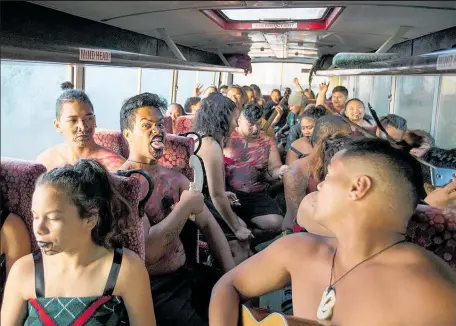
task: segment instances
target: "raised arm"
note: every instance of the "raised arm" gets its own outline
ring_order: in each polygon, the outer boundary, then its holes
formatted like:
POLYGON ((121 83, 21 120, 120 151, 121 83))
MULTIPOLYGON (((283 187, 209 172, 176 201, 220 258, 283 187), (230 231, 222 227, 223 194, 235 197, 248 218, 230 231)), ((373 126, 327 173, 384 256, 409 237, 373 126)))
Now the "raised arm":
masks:
POLYGON ((326 83, 324 82, 320 84, 320 90, 317 97, 316 101, 316 105, 321 105, 326 106, 326 96, 329 86, 330 82, 326 83))
POLYGON ((114 293, 121 296, 126 307, 129 319, 129 325, 134 326, 155 326, 156 323, 148 273, 144 264, 135 253, 125 248, 124 251, 121 268, 114 293))
POLYGON ((214 326, 234 326, 238 325, 239 311, 239 305, 242 299, 252 298, 282 288, 291 282, 290 274, 287 266, 290 261, 290 249, 295 236, 291 235, 280 239, 274 242, 264 250, 248 259, 223 276, 213 288, 209 309, 209 325, 214 326))
POLYGON ((219 145, 214 140, 207 138, 203 138, 203 145, 200 150, 199 154, 203 161, 206 172, 208 186, 211 199, 215 207, 230 228, 235 234, 239 240, 247 240, 250 236, 251 232, 247 229, 241 226, 238 216, 233 211, 229 200, 225 192, 224 164, 223 159, 223 152, 219 145))

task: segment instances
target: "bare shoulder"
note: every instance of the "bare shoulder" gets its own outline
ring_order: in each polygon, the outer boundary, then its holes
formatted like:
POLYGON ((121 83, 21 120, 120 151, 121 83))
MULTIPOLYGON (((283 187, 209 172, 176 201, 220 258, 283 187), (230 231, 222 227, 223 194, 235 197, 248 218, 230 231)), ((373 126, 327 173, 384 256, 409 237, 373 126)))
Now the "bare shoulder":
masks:
POLYGON ((2 231, 5 230, 11 229, 18 230, 23 230, 27 231, 27 229, 25 223, 21 217, 13 213, 10 213, 4 223, 3 228, 2 226, 2 231))
POLYGON ((27 228, 25 223, 22 218, 17 215, 13 213, 10 213, 7 218, 2 228, 1 232, 5 239, 7 239, 6 248, 10 243, 22 244, 26 245, 30 248, 30 236, 27 228))
POLYGON ((122 261, 118 279, 118 284, 122 286, 122 284, 130 284, 132 279, 138 281, 138 278, 141 279, 147 275, 147 271, 144 263, 136 253, 124 247, 122 261))
POLYGON ((64 164, 64 158, 62 152, 63 154, 64 148, 64 144, 58 144, 46 150, 39 154, 36 160, 38 162, 42 164, 49 170, 64 164))
MULTIPOLYGON (((410 303, 407 308, 420 320, 419 324, 448 325, 456 325, 456 291, 456 272, 445 262, 440 258, 431 252, 425 249, 409 243, 398 255, 401 254, 400 261, 402 262, 395 269, 398 274, 397 279, 399 283, 401 290, 397 291, 396 295, 405 297, 401 301, 410 303), (425 318, 429 318, 428 323, 422 323, 425 318)), ((399 257, 391 257, 397 261, 399 257)))
POLYGON ((269 247, 273 250, 280 253, 287 260, 291 262, 303 261, 308 256, 313 257, 322 253, 326 253, 334 247, 334 239, 318 235, 305 232, 299 232, 281 238, 272 243, 269 247))
POLYGON ((25 300, 34 297, 35 297, 35 285, 34 276, 35 270, 34 263, 33 254, 29 254, 18 259, 13 265, 8 275, 8 282, 11 282, 10 287, 17 289, 19 293, 21 293, 25 300))

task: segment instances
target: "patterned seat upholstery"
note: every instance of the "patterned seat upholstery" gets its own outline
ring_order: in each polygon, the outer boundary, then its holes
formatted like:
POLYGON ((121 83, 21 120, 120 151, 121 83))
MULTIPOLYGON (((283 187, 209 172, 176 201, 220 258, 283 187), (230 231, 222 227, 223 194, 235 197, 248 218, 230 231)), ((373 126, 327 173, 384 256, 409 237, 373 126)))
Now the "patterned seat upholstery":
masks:
POLYGON ((141 199, 140 183, 139 179, 132 177, 123 177, 111 174, 115 186, 118 192, 130 203, 132 210, 131 214, 129 218, 132 229, 126 233, 124 239, 125 247, 137 253, 144 262, 145 259, 145 244, 144 231, 142 217, 139 217, 138 212, 138 206, 141 199))
POLYGON ((165 149, 162 157, 159 161, 160 164, 164 166, 179 172, 186 176, 190 181, 193 181, 193 170, 189 166, 189 161, 190 157, 194 152, 194 140, 190 137, 184 137, 171 134, 167 134, 165 140, 165 149))
POLYGON ((194 115, 185 115, 179 117, 176 122, 176 129, 175 133, 177 134, 181 134, 186 133, 192 131, 193 127, 193 125, 194 115))
POLYGON ((164 118, 164 122, 166 133, 171 134, 173 133, 173 122, 172 117, 169 116, 165 116, 164 118))
POLYGON ((94 139, 97 144, 106 148, 120 155, 125 158, 128 158, 129 154, 128 143, 122 135, 120 131, 115 130, 103 129, 97 129, 94 135, 94 139))
POLYGON ((7 207, 11 212, 16 214, 21 217, 24 221, 30 234, 31 243, 33 252, 39 250, 33 233, 33 216, 31 210, 31 203, 36 181, 41 174, 46 172, 46 168, 41 164, 33 162, 1 157, 0 183, 1 187, 0 192, 0 196, 4 204, 6 202, 7 207))
POLYGON ((444 260, 454 269, 456 269, 456 209, 441 209, 423 205, 418 205, 416 210, 409 223, 407 230, 407 240, 423 247, 433 252, 444 260))

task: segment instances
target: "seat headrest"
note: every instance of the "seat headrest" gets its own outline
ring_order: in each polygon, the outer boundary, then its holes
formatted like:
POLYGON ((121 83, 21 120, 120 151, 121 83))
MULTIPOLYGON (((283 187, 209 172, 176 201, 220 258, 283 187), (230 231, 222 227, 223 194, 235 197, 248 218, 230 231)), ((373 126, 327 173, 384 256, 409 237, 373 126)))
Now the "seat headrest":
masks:
POLYGON ((193 129, 193 125, 194 115, 183 115, 185 116, 181 116, 176 120, 175 133, 177 134, 181 134, 189 132, 193 129))
POLYGON ((120 131, 107 129, 97 129, 94 135, 94 139, 95 143, 108 149, 112 151, 125 158, 128 158, 129 154, 129 150, 128 143, 122 135, 120 131))
POLYGON ((22 218, 27 226, 30 236, 32 251, 39 250, 33 233, 33 216, 31 210, 31 206, 32 198, 35 187, 36 181, 40 175, 46 172, 46 168, 41 164, 34 162, 1 157, 0 178, 0 196, 2 201, 2 205, 5 204, 9 210, 22 218))

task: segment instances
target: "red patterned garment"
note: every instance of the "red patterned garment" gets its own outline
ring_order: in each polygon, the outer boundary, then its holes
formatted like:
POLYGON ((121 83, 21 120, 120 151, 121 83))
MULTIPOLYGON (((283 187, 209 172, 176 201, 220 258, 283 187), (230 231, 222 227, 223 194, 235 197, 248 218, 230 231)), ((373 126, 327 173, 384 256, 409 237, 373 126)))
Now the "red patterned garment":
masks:
POLYGON ((235 190, 245 192, 260 192, 265 190, 268 185, 266 178, 268 171, 268 166, 269 156, 271 151, 278 151, 277 146, 272 139, 267 136, 262 134, 258 139, 248 142, 248 147, 245 149, 246 141, 235 129, 232 135, 229 144, 224 150, 225 159, 226 181, 229 186, 235 190), (231 163, 228 162, 231 158, 231 163))

